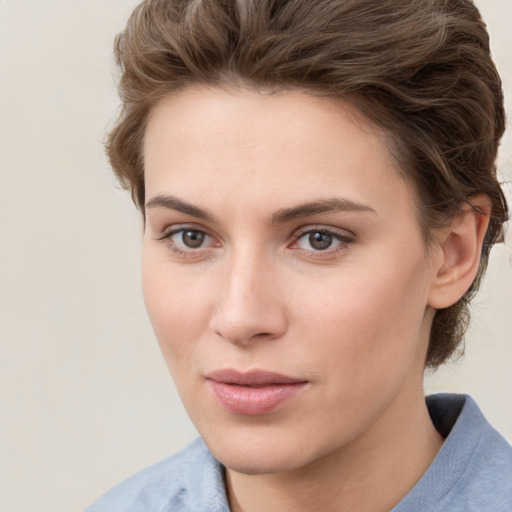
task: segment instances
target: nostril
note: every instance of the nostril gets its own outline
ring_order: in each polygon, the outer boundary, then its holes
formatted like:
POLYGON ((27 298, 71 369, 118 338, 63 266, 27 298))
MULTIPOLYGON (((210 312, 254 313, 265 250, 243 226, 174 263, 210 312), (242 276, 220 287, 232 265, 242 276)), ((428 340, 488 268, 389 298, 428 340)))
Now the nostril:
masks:
POLYGON ((257 267, 253 260, 246 258, 242 260, 244 268, 231 269, 229 275, 225 276, 224 287, 219 294, 211 317, 210 328, 213 333, 231 343, 238 344, 257 341, 271 340, 281 336, 287 327, 281 298, 275 285, 270 283, 268 277, 262 279, 261 262, 257 267))
POLYGON ((230 343, 237 344, 244 344, 259 341, 271 340, 281 336, 285 329, 285 323, 283 319, 258 316, 257 324, 251 320, 235 322, 222 321, 221 317, 214 319, 211 326, 214 333, 230 343), (261 323, 267 323, 268 327, 273 327, 261 330, 261 323))

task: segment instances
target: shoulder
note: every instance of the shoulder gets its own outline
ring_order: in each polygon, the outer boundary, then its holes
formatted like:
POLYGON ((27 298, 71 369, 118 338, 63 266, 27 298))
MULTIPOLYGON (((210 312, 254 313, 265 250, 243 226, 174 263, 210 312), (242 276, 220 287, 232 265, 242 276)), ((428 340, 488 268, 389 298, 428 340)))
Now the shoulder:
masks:
POLYGON ((224 490, 222 465, 216 460, 201 439, 197 439, 183 451, 143 470, 119 484, 108 492, 89 507, 85 512, 149 512, 167 510, 179 512, 199 511, 204 510, 210 512, 229 512, 224 490))
POLYGON ((427 399, 428 408, 434 423, 439 431, 446 439, 442 448, 425 474, 393 512, 407 512, 421 510, 440 512, 512 512, 512 447, 488 422, 472 398, 465 395, 439 394, 427 399))
POLYGON ((453 446, 452 453, 454 462, 461 461, 464 465, 464 471, 446 501, 449 503, 457 501, 466 505, 460 510, 477 511, 510 512, 512 508, 512 447, 487 421, 474 401, 470 397, 466 397, 466 403, 459 419, 461 424, 458 431, 454 428, 459 447, 453 446))

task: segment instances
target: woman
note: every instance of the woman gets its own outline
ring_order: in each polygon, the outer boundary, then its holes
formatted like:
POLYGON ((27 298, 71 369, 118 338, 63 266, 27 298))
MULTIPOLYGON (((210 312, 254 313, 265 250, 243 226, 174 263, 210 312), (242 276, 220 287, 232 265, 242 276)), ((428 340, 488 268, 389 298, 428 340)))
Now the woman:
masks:
POLYGON ((490 57, 486 29, 476 9, 469 0, 228 0, 146 0, 136 9, 116 43, 116 55, 123 72, 120 85, 123 112, 107 143, 110 160, 120 181, 131 193, 144 218, 143 289, 149 316, 184 405, 202 437, 189 448, 125 481, 90 507, 89 511, 390 511, 504 511, 512 509, 512 448, 487 422, 470 397, 454 395, 423 397, 423 372, 443 364, 459 346, 467 324, 469 302, 478 287, 492 245, 501 239, 508 208, 496 177, 495 158, 504 123, 500 80, 490 57))

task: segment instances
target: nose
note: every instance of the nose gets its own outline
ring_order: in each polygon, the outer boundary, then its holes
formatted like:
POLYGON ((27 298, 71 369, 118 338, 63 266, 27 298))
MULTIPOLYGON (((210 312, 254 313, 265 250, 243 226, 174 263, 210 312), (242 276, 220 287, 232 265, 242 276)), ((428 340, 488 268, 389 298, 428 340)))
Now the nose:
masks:
POLYGON ((219 275, 220 282, 218 300, 211 320, 210 327, 216 334, 232 344, 243 345, 259 340, 267 340, 276 339, 282 336, 286 330, 286 311, 274 279, 275 273, 270 264, 266 264, 260 258, 240 257, 233 260, 226 272, 219 275))

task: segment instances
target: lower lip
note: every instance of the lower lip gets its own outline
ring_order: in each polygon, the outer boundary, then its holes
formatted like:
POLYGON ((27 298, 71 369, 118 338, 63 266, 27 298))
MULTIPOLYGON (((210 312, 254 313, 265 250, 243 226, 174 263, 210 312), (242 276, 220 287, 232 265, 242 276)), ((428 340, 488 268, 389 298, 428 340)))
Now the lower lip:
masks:
POLYGON ((217 401, 226 409, 231 412, 236 414, 253 416, 260 415, 272 412, 299 393, 308 384, 305 382, 269 385, 260 387, 252 387, 209 381, 217 401))

